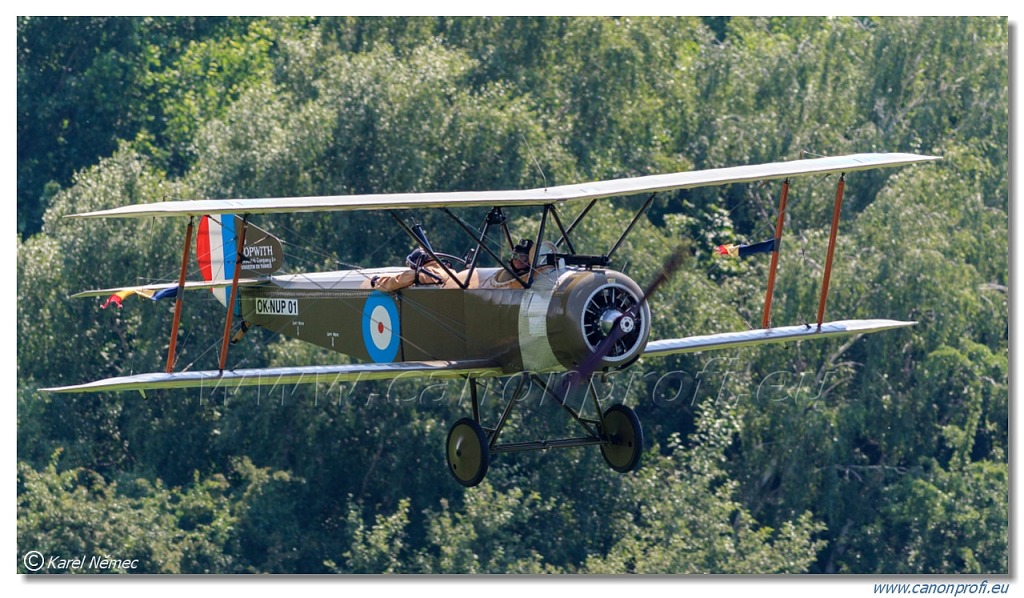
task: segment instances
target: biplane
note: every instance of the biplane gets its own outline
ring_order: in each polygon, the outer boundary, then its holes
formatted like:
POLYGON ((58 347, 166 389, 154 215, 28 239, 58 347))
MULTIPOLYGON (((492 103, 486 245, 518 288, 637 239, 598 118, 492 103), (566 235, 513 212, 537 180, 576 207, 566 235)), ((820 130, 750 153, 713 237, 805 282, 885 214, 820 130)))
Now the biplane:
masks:
POLYGON ((178 282, 82 292, 75 296, 102 296, 120 292, 165 293, 176 297, 165 370, 49 389, 53 393, 283 385, 421 377, 466 379, 473 411, 450 426, 445 450, 450 473, 463 486, 479 485, 496 453, 597 445, 610 468, 625 473, 637 467, 643 448, 643 430, 634 410, 622 404, 600 405, 591 377, 631 366, 638 358, 877 332, 915 324, 888 319, 825 321, 825 309, 846 175, 853 172, 925 162, 937 157, 903 153, 871 153, 732 167, 521 190, 175 201, 127 206, 71 216, 78 218, 181 217, 188 220, 178 282), (617 251, 659 193, 695 187, 782 180, 774 239, 754 248, 722 247, 723 254, 757 249, 772 254, 761 329, 657 340, 650 340, 652 314, 647 300, 678 265, 679 259, 669 260, 658 279, 645 289, 612 266, 617 251), (387 293, 376 281, 404 273, 406 268, 377 268, 275 275, 281 264, 282 246, 274 236, 248 222, 252 215, 384 209, 435 267, 423 283, 418 264, 411 264, 415 284, 387 293), (810 175, 839 175, 816 323, 772 327, 771 308, 790 179, 810 175), (210 289, 227 309, 218 370, 174 371, 176 344, 184 291, 210 289), (340 365, 236 369, 227 368, 228 347, 253 325, 339 352, 359 361, 340 365), (578 437, 499 443, 501 432, 530 379, 567 411, 584 432, 578 437), (641 194, 649 195, 606 254, 578 254, 571 235, 598 201, 641 194), (436 252, 419 225, 410 225, 403 216, 416 207, 441 210, 471 241, 473 248, 462 258, 436 252), (516 270, 491 245, 515 247, 505 211, 522 206, 540 211, 539 226, 529 242, 528 269, 516 270), (486 426, 479 415, 478 380, 513 376, 519 381, 496 423, 486 426), (595 415, 588 417, 565 401, 572 384, 590 395, 595 415), (473 227, 452 210, 469 207, 490 209, 481 226, 473 227), (194 232, 202 281, 186 281, 194 232), (566 386, 545 383, 540 374, 565 372, 566 386), (577 208, 573 221, 564 220, 559 211, 577 208), (497 265, 480 264, 485 254, 497 265))

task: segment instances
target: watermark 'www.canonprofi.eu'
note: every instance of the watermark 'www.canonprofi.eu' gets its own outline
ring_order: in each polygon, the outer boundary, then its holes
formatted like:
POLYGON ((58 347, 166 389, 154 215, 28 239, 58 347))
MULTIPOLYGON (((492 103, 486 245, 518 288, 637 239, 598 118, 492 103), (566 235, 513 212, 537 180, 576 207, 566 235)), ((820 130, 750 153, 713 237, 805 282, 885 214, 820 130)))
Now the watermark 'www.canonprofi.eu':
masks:
POLYGON ((34 573, 94 573, 117 572, 132 572, 139 567, 139 559, 122 559, 114 558, 109 555, 82 555, 68 556, 56 554, 45 555, 38 551, 28 551, 23 557, 22 562, 27 572, 34 573))
POLYGON ((873 587, 873 593, 878 594, 946 594, 954 596, 973 594, 1003 594, 1008 593, 1009 583, 996 583, 990 584, 987 580, 976 583, 876 583, 873 587))

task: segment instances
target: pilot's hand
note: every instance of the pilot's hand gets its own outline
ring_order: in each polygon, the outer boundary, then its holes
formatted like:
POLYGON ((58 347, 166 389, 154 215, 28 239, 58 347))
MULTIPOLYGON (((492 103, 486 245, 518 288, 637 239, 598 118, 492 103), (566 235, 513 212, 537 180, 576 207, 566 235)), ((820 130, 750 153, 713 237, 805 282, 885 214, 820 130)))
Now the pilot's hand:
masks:
POLYGON ((376 275, 371 278, 370 282, 371 288, 375 288, 381 276, 377 275, 376 275))

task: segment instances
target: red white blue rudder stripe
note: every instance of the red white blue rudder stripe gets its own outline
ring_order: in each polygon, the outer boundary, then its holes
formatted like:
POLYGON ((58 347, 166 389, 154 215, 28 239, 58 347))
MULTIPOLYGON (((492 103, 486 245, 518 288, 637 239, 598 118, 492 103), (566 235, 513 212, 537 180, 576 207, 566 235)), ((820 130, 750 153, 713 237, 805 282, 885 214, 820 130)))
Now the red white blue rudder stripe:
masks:
MULTIPOLYGON (((216 216, 203 216, 200 221, 197 239, 197 258, 201 275, 204 281, 229 280, 233 277, 237 253, 236 216, 228 214, 216 216)), ((229 298, 230 288, 221 287, 210 289, 221 304, 227 306, 229 298)), ((236 312, 240 309, 240 302, 236 302, 236 312)))

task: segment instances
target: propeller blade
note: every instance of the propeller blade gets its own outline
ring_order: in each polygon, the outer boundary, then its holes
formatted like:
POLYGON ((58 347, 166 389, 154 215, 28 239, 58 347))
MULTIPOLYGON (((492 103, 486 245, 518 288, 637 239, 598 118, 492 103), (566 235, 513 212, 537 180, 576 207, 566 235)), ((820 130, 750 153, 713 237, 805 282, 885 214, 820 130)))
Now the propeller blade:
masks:
POLYGON ((675 249, 662 266, 658 274, 644 290, 642 300, 631 306, 617 319, 610 332, 599 344, 595 351, 584 361, 579 365, 580 378, 588 378, 593 374, 601 360, 608 356, 625 333, 618 324, 621 319, 627 317, 635 318, 643 303, 655 295, 659 288, 672 277, 682 264, 683 260, 684 247, 680 246, 675 249))
POLYGON ((644 290, 642 300, 627 308, 625 312, 617 318, 610 332, 598 345, 594 352, 577 367, 578 376, 566 376, 562 396, 565 401, 582 381, 589 380, 602 360, 609 355, 625 333, 618 324, 625 317, 636 318, 644 302, 654 296, 660 287, 671 278, 682 265, 685 248, 681 245, 675 249, 662 266, 658 274, 648 285, 644 290))

